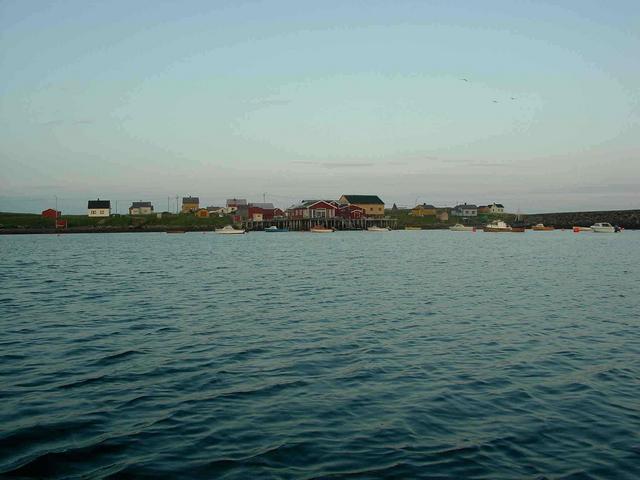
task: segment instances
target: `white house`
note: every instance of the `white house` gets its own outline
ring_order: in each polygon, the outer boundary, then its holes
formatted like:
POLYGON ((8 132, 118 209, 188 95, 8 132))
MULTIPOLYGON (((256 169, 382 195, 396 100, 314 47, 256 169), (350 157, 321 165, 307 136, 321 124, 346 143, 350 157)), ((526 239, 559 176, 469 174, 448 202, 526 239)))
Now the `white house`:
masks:
POLYGON ((478 214, 478 206, 471 204, 465 204, 467 203, 458 205, 453 209, 451 213, 453 216, 464 217, 476 217, 478 214))
POLYGON ((153 214, 154 210, 151 202, 144 202, 140 201, 138 202, 133 202, 129 210, 129 215, 146 215, 153 214))
POLYGON ((489 212, 490 213, 504 213, 504 206, 501 204, 497 204, 494 202, 493 204, 489 205, 488 204, 489 212))
POLYGON ((111 213, 110 201, 97 199, 88 201, 88 217, 110 217, 111 213))

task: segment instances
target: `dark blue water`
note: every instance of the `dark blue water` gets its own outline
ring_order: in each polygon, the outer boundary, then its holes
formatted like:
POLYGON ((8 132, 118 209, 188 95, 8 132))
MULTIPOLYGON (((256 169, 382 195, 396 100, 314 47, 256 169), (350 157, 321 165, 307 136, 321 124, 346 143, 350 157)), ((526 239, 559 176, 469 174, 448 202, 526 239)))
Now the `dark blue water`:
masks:
POLYGON ((0 473, 10 477, 118 478, 127 477, 236 478, 639 479, 640 475, 640 231, 613 235, 563 232, 514 234, 440 232, 338 233, 329 235, 256 233, 244 236, 133 234, 0 237, 0 473))

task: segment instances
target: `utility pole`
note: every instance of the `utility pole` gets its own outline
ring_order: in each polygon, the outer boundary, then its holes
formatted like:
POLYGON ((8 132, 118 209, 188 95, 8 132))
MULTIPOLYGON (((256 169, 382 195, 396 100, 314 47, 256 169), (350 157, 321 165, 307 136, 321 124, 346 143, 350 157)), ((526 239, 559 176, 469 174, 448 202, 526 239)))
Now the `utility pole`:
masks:
POLYGON ((118 200, 115 200, 115 214, 119 213, 118 212, 118 200))
POLYGON ((179 213, 178 208, 178 201, 179 197, 180 196, 176 195, 176 214, 178 214, 179 213))
POLYGON ((266 203, 266 193, 263 193, 263 203, 266 203))
POLYGON ((170 198, 168 195, 167 200, 167 212, 170 212, 170 198))

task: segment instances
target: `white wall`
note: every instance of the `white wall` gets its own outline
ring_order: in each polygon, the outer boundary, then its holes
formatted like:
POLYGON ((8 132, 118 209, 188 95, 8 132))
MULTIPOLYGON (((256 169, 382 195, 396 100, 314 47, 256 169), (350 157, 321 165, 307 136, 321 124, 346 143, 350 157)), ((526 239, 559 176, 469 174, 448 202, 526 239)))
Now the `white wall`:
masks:
POLYGON ((109 217, 111 213, 109 209, 88 209, 88 216, 91 217, 109 217))

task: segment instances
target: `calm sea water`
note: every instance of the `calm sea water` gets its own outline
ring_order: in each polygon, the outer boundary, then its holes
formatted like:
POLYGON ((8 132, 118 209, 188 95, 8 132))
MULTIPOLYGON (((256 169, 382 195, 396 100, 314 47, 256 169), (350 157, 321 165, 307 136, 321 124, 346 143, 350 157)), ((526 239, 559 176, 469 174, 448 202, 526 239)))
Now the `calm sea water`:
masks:
POLYGON ((6 476, 84 478, 118 477, 246 478, 637 479, 640 475, 640 231, 609 235, 562 232, 501 234, 406 231, 386 233, 342 232, 329 235, 253 233, 245 236, 135 234, 0 237, 0 473, 6 476))

